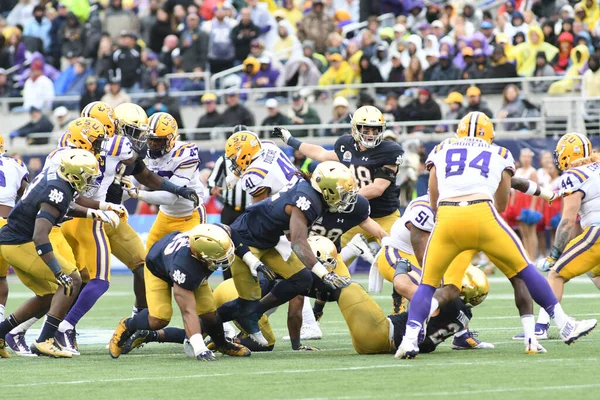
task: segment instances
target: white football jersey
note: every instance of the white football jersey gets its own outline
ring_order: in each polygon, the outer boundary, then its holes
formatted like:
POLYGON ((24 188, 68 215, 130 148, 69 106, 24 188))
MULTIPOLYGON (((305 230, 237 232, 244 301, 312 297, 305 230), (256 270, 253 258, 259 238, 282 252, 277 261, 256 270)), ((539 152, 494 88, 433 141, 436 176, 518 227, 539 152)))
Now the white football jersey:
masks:
MULTIPOLYGON (((195 190, 201 200, 204 195, 204 187, 200 179, 198 149, 195 144, 182 142, 176 142, 174 148, 168 153, 157 159, 152 159, 148 157, 144 160, 149 170, 179 186, 186 186, 195 190)), ((172 217, 182 217, 191 215, 195 209, 192 201, 180 197, 171 205, 160 205, 160 210, 165 214, 172 217)))
POLYGON ((273 141, 263 140, 261 143, 262 149, 260 154, 247 168, 241 178, 244 190, 253 196, 260 195, 267 187, 271 190, 270 195, 275 194, 288 185, 295 185, 299 180, 298 171, 289 159, 273 141))
POLYGON ((23 179, 28 178, 28 171, 22 161, 3 155, 0 158, 0 205, 11 207, 14 207, 17 197, 18 192, 21 187, 23 179))
POLYGON ((429 169, 435 165, 438 185, 439 197, 438 202, 446 199, 474 194, 484 194, 493 201, 495 193, 502 178, 503 171, 507 170, 514 176, 515 168, 513 156, 507 149, 496 145, 492 145, 478 138, 464 137, 453 143, 443 143, 436 146, 429 155, 425 165, 429 169))
POLYGON ((600 224, 600 163, 592 163, 580 167, 568 169, 559 177, 559 192, 560 196, 564 197, 578 191, 584 194, 579 212, 580 216, 580 223, 583 229, 592 225, 596 225, 600 224))
POLYGON ((406 226, 409 222, 416 227, 426 232, 432 232, 434 225, 434 214, 429 204, 429 194, 418 197, 410 202, 401 218, 394 223, 391 229, 390 236, 385 237, 381 240, 383 246, 387 245, 410 255, 414 255, 414 251, 410 238, 410 231, 406 226))

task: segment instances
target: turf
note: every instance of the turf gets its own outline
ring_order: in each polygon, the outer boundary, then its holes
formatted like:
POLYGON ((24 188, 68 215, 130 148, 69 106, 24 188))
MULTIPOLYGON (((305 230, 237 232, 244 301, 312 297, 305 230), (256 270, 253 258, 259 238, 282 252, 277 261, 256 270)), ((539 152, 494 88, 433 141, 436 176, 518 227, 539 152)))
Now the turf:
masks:
MULTIPOLYGON (((152 344, 116 360, 111 359, 102 341, 116 326, 119 319, 130 314, 133 300, 130 277, 115 277, 110 290, 80 323, 81 341, 94 344, 81 344, 82 355, 71 360, 15 357, 0 361, 0 398, 115 399, 185 398, 250 400, 256 399, 370 399, 463 397, 472 395, 489 399, 529 398, 594 399, 600 398, 598 376, 600 332, 595 332, 569 347, 558 341, 556 328, 551 331, 552 340, 543 342, 549 354, 526 356, 522 343, 510 340, 521 329, 508 281, 492 279, 490 297, 475 310, 471 328, 479 333, 480 339, 494 343, 497 348, 487 351, 452 351, 449 343, 442 344, 435 353, 421 356, 415 360, 397 361, 392 355, 360 356, 354 352, 344 320, 335 304, 327 304, 322 324, 324 339, 309 342, 321 348, 319 352, 292 352, 287 341, 279 340, 273 353, 254 353, 250 358, 238 359, 220 356, 217 363, 202 363, 186 358, 180 345, 152 344)), ((582 278, 568 284, 563 305, 568 313, 581 318, 598 318, 597 306, 600 294, 590 281, 582 278)), ((9 312, 31 294, 17 280, 10 278, 9 312)), ((286 311, 280 310, 270 317, 278 339, 286 333, 286 311)), ((391 311, 390 286, 374 297, 385 311, 391 311)), ((177 313, 173 319, 173 326, 183 326, 177 313)), ((357 280, 364 285, 365 276, 357 276, 357 280)))

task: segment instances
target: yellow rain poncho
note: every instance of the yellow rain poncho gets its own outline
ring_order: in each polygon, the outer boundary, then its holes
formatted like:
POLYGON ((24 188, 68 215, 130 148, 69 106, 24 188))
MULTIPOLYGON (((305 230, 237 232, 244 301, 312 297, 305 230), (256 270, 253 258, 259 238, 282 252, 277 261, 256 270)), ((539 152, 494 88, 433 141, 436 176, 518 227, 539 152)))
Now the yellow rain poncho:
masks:
POLYGON ((567 70, 563 79, 559 81, 552 83, 548 91, 549 94, 560 94, 573 91, 579 86, 580 80, 571 78, 576 77, 581 76, 581 71, 585 66, 589 58, 589 48, 585 45, 579 45, 572 49, 570 54, 571 64, 567 70))
POLYGON ((522 76, 531 77, 535 70, 537 53, 541 51, 545 53, 547 60, 552 60, 558 52, 558 49, 554 46, 548 43, 544 42, 544 35, 541 28, 537 25, 532 25, 528 31, 528 42, 521 43, 514 47, 512 53, 515 57, 518 75, 522 76), (539 38, 536 44, 531 41, 532 33, 536 33, 539 38))

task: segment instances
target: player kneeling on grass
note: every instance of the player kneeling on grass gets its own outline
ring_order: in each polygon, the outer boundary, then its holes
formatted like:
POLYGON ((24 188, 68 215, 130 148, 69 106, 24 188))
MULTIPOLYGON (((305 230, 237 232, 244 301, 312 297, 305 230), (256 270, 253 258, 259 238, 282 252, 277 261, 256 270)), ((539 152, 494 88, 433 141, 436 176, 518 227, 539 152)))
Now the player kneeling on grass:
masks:
POLYGON ((162 337, 158 341, 181 343, 188 337, 196 359, 202 361, 216 361, 215 355, 205 346, 201 330, 201 322, 206 334, 210 335, 215 343, 218 351, 231 356, 250 356, 250 351, 245 347, 226 341, 223 330, 223 323, 217 314, 214 299, 207 280, 212 273, 220 267, 224 269, 229 268, 235 258, 235 247, 226 228, 211 224, 202 224, 186 232, 174 232, 167 235, 153 245, 146 258, 145 279, 148 308, 131 318, 125 318, 121 320, 110 341, 109 350, 111 357, 116 358, 120 356, 127 341, 136 331, 162 330, 162 337), (184 322, 185 330, 174 328, 166 328, 172 316, 171 291, 180 309, 184 322))

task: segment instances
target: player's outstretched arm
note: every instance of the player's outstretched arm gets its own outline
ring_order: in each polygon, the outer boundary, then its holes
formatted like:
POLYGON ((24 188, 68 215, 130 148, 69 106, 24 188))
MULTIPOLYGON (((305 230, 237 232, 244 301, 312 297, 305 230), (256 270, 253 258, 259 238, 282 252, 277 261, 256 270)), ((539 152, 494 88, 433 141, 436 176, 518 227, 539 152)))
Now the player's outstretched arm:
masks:
POLYGON ((199 203, 199 198, 194 189, 183 186, 179 186, 161 177, 147 168, 144 169, 135 175, 136 180, 141 184, 153 190, 165 191, 187 199, 194 202, 194 207, 197 207, 199 203))
POLYGON ((550 202, 554 201, 558 195, 548 188, 540 187, 537 183, 530 180, 513 176, 511 179, 511 187, 514 189, 529 195, 541 197, 541 198, 550 202))
POLYGON ((330 161, 339 161, 339 160, 335 152, 327 150, 321 146, 302 142, 292 136, 292 135, 286 128, 277 127, 272 130, 272 136, 280 138, 288 145, 299 151, 307 157, 319 162, 330 161))
POLYGON ((208 350, 204 342, 201 332, 200 320, 199 319, 196 310, 196 300, 194 294, 194 292, 183 288, 176 283, 173 283, 173 292, 175 300, 179 307, 182 315, 186 335, 189 339, 189 341, 193 348, 195 356, 197 357, 208 350))
POLYGON ((375 221, 369 217, 359 225, 362 229, 377 239, 381 240, 384 237, 388 236, 388 233, 375 221))

